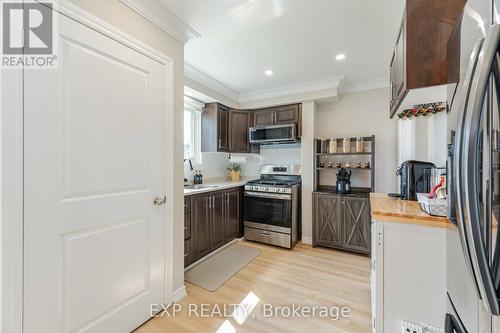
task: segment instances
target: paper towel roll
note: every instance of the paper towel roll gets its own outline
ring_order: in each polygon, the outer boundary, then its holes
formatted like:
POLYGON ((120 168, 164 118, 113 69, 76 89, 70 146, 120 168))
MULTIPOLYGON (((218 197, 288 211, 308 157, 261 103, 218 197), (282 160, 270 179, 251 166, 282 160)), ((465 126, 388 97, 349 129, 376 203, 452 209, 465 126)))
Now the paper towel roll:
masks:
POLYGON ((229 157, 229 161, 232 163, 243 163, 247 161, 247 157, 245 156, 238 156, 230 155, 229 157))

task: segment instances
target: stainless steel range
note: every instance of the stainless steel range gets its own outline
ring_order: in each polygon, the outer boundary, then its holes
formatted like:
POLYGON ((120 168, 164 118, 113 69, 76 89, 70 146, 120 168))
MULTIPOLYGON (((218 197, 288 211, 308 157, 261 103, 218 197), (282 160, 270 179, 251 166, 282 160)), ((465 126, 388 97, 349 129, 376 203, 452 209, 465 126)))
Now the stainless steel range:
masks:
POLYGON ((300 220, 301 210, 300 206, 301 180, 301 166, 297 165, 264 165, 261 169, 261 179, 249 182, 245 185, 244 202, 244 239, 261 242, 291 249, 300 237, 300 220))

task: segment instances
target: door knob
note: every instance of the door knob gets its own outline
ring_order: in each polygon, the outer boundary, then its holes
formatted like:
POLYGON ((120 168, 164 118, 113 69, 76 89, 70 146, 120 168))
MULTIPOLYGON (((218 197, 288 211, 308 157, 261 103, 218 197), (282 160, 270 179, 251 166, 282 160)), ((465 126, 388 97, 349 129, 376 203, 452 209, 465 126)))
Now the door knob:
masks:
POLYGON ((154 205, 160 206, 165 204, 166 202, 166 196, 162 197, 155 197, 153 201, 154 205))

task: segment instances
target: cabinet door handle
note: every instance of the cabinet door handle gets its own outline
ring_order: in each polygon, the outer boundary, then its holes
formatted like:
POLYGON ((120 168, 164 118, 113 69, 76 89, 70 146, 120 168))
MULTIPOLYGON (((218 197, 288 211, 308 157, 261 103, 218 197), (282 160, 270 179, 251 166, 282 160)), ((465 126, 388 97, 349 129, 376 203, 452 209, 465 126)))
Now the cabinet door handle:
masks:
POLYGON ((219 138, 218 141, 218 148, 222 148, 221 142, 221 138, 219 138))

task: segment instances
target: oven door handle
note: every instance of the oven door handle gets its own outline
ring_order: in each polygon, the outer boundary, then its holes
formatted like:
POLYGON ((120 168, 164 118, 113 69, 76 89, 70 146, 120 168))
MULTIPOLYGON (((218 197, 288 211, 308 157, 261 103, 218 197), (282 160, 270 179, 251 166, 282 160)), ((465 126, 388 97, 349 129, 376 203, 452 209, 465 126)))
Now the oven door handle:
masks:
POLYGON ((274 199, 291 201, 292 199, 291 195, 283 194, 268 193, 256 192, 246 192, 243 194, 247 197, 252 197, 267 198, 274 199))

